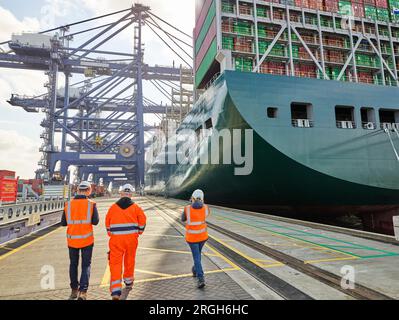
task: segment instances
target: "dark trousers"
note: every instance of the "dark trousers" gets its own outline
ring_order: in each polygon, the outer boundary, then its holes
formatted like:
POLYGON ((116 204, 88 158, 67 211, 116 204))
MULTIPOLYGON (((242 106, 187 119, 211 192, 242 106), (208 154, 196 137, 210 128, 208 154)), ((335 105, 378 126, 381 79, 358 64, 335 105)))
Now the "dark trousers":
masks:
POLYGON ((201 261, 201 256, 203 247, 206 242, 207 241, 202 241, 204 242, 192 243, 188 243, 192 252, 194 263, 194 271, 197 277, 197 278, 202 279, 204 278, 204 274, 201 261))
POLYGON ((84 292, 88 291, 89 283, 92 255, 94 244, 84 248, 78 249, 69 247, 70 266, 69 270, 70 278, 70 284, 71 288, 76 290, 79 289, 79 291, 84 292), (82 260, 81 268, 82 270, 80 280, 78 283, 78 269, 80 252, 81 252, 82 260))

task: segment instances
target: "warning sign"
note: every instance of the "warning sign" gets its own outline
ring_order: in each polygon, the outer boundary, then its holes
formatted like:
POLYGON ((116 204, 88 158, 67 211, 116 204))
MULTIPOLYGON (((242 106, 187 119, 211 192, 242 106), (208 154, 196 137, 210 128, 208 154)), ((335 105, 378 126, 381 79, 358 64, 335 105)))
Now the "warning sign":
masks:
POLYGON ((35 225, 39 223, 40 223, 40 215, 39 213, 35 213, 30 216, 29 217, 27 224, 28 227, 31 226, 35 225))

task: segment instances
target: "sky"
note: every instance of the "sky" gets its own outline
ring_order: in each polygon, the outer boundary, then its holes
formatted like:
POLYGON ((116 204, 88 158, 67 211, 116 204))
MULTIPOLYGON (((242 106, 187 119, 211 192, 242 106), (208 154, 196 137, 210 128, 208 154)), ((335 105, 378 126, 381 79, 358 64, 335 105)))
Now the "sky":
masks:
MULTIPOLYGON (((45 93, 44 83, 47 82, 47 76, 42 71, 34 71, 7 69, 2 68, 0 74, 0 169, 16 171, 18 176, 25 178, 33 178, 41 155, 38 150, 42 142, 39 137, 43 129, 39 124, 44 117, 44 113, 28 113, 7 103, 13 93, 31 96, 45 93)), ((10 40, 13 33, 17 34, 23 32, 36 32, 90 18, 130 7, 134 1, 129 0, 0 0, 0 42, 10 40)), ((195 0, 141 0, 140 3, 150 6, 152 12, 166 20, 186 33, 191 34, 194 27, 194 14, 195 0)), ((145 55, 144 62, 150 65, 177 65, 184 63, 146 27, 143 33, 145 48, 145 55)), ((110 43, 100 48, 104 50, 111 50, 125 52, 132 52, 133 42, 133 28, 128 28, 110 43)), ((150 83, 144 83, 144 95, 156 102, 168 102, 150 83)), ((77 46, 95 33, 91 33, 75 37, 70 46, 77 46)), ((115 16, 86 24, 87 28, 116 20, 115 16)), ((152 125, 157 119, 152 116, 146 116, 145 121, 152 125)), ((59 88, 63 86, 63 78, 60 74, 59 88)), ((74 76, 72 83, 83 79, 80 77, 74 76)), ((72 28, 71 32, 81 30, 82 27, 72 28)), ((2 45, 2 49, 7 52, 9 47, 2 45)))

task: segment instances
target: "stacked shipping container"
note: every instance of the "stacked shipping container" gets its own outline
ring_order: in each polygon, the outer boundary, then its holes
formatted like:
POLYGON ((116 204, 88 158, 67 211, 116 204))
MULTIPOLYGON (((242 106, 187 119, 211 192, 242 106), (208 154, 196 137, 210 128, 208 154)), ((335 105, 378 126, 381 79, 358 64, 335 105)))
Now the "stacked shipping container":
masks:
MULTIPOLYGON (((284 32, 271 49, 266 59, 259 68, 261 72, 275 74, 325 78, 312 59, 312 54, 320 65, 324 63, 327 76, 332 80, 354 81, 377 84, 396 85, 396 81, 391 76, 372 46, 364 39, 357 50, 354 61, 350 61, 348 69, 341 73, 342 68, 351 53, 351 45, 350 37, 344 33, 337 33, 336 29, 345 30, 347 21, 345 15, 355 16, 352 27, 355 32, 366 33, 373 35, 378 34, 381 39, 378 45, 374 39, 374 47, 381 47, 383 58, 392 70, 396 72, 393 55, 399 53, 399 21, 394 14, 394 9, 399 8, 399 0, 291 0, 257 1, 256 6, 246 1, 236 0, 213 0, 220 1, 221 15, 220 19, 222 36, 220 49, 231 50, 235 69, 241 71, 253 71, 256 63, 269 47, 279 31, 280 27, 279 20, 286 20, 286 8, 274 4, 290 4, 290 21, 305 25, 317 26, 319 17, 316 11, 311 10, 303 12, 302 8, 319 10, 320 16, 320 25, 332 30, 323 30, 322 41, 323 47, 321 51, 318 29, 302 27, 296 28, 309 49, 304 47, 294 32, 291 32, 291 47, 288 40, 288 31, 284 32), (258 23, 256 29, 254 21, 255 11, 258 23), (390 20, 392 24, 390 30, 386 24, 390 20), (293 71, 291 69, 290 59, 293 59, 293 71), (394 41, 391 47, 390 38, 394 41), (259 58, 255 57, 258 52, 259 58)), ((200 77, 196 77, 197 88, 201 88, 211 76, 206 77, 206 71, 200 71, 200 77)), ((217 48, 212 54, 214 59, 216 55, 217 48)), ((201 65, 196 62, 196 70, 201 65)), ((211 35, 216 40, 217 36, 211 35)), ((206 62, 210 66, 212 62, 206 62)))

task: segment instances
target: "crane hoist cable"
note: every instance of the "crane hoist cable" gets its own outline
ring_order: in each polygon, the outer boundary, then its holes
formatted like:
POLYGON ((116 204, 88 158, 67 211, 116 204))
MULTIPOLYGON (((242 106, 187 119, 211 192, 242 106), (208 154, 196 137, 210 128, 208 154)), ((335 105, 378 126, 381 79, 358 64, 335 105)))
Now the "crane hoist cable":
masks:
POLYGON ((186 36, 190 38, 191 40, 192 38, 192 36, 182 31, 168 22, 156 15, 150 11, 149 10, 148 14, 156 18, 169 26, 186 36))
POLYGON ((171 45, 166 42, 152 27, 148 24, 147 25, 160 40, 170 49, 190 68, 192 68, 192 66, 182 57, 181 56, 178 52, 171 47, 171 45))
MULTIPOLYGON (((54 31, 61 29, 69 28, 69 27, 77 25, 107 17, 132 10, 129 8, 127 9, 117 11, 87 19, 78 21, 73 23, 60 26, 46 30, 38 32, 40 34, 42 34, 54 31)), ((5 44, 7 44, 12 41, 11 40, 7 40, 9 41, 1 42, 0 45, 5 44)))
MULTIPOLYGON (((170 35, 168 32, 167 32, 157 24, 150 16, 150 19, 154 22, 156 27, 161 31, 165 33, 170 40, 183 52, 191 59, 193 59, 192 55, 191 55, 184 50, 170 35)), ((192 50, 192 46, 190 46, 191 48, 192 50)), ((149 22, 148 19, 147 22, 149 22)))

